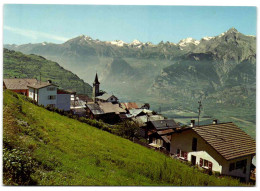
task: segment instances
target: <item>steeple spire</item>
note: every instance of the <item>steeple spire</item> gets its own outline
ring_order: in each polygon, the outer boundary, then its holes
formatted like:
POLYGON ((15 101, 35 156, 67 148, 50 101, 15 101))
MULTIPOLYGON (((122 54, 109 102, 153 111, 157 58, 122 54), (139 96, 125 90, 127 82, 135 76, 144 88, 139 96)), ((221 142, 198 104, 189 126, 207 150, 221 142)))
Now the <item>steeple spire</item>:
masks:
POLYGON ((100 95, 99 88, 100 82, 98 81, 98 77, 97 72, 95 78, 95 79, 93 83, 93 92, 92 97, 95 103, 95 98, 100 95))
POLYGON ((100 84, 100 82, 98 80, 98 76, 96 72, 96 74, 94 84, 100 84))

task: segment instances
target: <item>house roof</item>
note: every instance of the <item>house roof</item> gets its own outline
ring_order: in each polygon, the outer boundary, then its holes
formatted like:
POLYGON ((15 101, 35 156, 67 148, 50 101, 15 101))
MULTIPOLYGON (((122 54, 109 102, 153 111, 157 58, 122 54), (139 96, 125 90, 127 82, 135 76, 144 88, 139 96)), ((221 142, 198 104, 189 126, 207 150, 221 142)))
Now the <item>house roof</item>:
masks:
POLYGON ((156 130, 160 130, 169 129, 179 128, 179 127, 175 121, 173 120, 163 119, 165 120, 161 120, 151 121, 150 122, 154 127, 156 130))
POLYGON ((132 102, 124 102, 126 103, 121 103, 122 108, 125 109, 138 109, 139 108, 137 104, 138 103, 132 102))
POLYGON ((114 96, 114 95, 106 93, 103 94, 103 95, 95 97, 101 100, 105 100, 105 101, 109 99, 109 98, 113 96, 114 97, 117 99, 118 98, 114 96))
POLYGON ((26 79, 18 78, 14 78, 12 79, 4 79, 4 84, 7 89, 15 90, 28 89, 28 87, 26 86, 37 83, 37 79, 26 79))
POLYGON ((122 113, 126 113, 126 111, 120 107, 119 108, 119 104, 113 104, 110 102, 98 102, 99 107, 103 110, 104 113, 114 113, 118 114, 122 113))
MULTIPOLYGON (((159 115, 153 115, 149 116, 145 115, 140 115, 142 116, 138 116, 132 119, 133 120, 141 124, 144 124, 149 121, 160 120, 164 119, 164 117, 159 115)), ((128 113, 129 117, 133 117, 133 116, 129 114, 128 113)))
POLYGON ((144 109, 130 109, 129 112, 130 115, 134 117, 141 115, 145 115, 144 111, 142 110, 144 109))
POLYGON ((76 97, 80 100, 87 102, 93 102, 93 101, 89 96, 82 94, 77 94, 76 97))
POLYGON ((104 113, 104 111, 100 108, 98 104, 94 103, 87 103, 86 105, 89 110, 95 115, 105 114, 104 113))
POLYGON ((171 134, 175 131, 172 129, 165 129, 167 130, 157 131, 158 135, 164 135, 171 134))
POLYGON ((57 86, 57 87, 59 86, 48 82, 41 82, 37 81, 36 83, 28 85, 28 87, 33 87, 31 88, 39 89, 49 86, 57 86))
POLYGON ((233 123, 231 122, 227 123, 211 124, 209 125, 197 126, 191 129, 194 131, 220 154, 227 160, 233 159, 236 158, 247 155, 254 154, 256 153, 256 142, 248 135, 233 123))

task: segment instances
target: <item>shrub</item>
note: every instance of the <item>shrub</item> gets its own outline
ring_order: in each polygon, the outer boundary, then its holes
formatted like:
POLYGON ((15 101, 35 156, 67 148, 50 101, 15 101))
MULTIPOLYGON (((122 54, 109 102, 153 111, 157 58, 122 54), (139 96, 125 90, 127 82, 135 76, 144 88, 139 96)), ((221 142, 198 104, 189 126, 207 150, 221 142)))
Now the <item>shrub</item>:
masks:
POLYGON ((128 139, 133 139, 135 136, 137 139, 138 135, 138 132, 140 128, 139 127, 137 123, 132 121, 125 121, 117 125, 113 128, 112 132, 118 135, 128 139))
POLYGON ((17 149, 10 149, 4 148, 3 151, 3 172, 4 180, 6 180, 7 181, 3 184, 10 185, 35 185, 36 183, 33 179, 32 181, 31 175, 34 171, 35 165, 36 167, 36 163, 29 155, 29 154, 17 149))

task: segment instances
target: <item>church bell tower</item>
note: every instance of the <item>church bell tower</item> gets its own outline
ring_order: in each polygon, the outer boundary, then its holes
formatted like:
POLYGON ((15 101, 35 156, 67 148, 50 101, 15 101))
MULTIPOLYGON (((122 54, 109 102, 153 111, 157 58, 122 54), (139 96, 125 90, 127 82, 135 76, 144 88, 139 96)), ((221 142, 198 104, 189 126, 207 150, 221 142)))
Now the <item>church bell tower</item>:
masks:
POLYGON ((98 96, 99 96, 99 86, 100 84, 98 80, 98 76, 96 72, 96 74, 95 79, 93 83, 93 93, 92 98, 93 96, 93 100, 95 103, 95 97, 98 96))

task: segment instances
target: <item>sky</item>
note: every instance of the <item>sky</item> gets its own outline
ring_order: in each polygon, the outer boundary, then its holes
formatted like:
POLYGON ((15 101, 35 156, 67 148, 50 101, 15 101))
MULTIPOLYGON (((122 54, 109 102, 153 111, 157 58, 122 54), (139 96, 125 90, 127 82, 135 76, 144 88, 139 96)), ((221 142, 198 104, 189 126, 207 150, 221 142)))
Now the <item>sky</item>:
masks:
POLYGON ((216 36, 226 31, 232 27, 235 27, 240 32, 247 35, 256 35, 256 7, 238 7, 224 6, 220 7, 198 6, 144 6, 124 5, 120 6, 112 5, 34 5, 4 4, 3 39, 4 44, 18 44, 48 42, 61 43, 83 34, 90 37, 104 41, 121 40, 129 43, 136 39, 145 42, 149 41, 156 44, 162 41, 168 41, 176 43, 185 38, 190 37, 199 40, 203 37, 208 36, 216 36))

